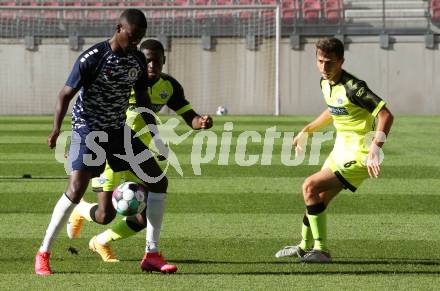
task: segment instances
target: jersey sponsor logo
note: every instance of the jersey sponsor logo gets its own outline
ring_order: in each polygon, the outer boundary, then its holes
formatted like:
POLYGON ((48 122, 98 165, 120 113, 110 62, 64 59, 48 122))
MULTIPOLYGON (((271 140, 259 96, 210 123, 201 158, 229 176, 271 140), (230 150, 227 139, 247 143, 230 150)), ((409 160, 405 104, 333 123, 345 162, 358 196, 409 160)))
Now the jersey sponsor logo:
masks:
POLYGON ((129 68, 128 75, 128 79, 131 81, 136 80, 138 75, 138 70, 135 68, 131 68, 130 70, 129 68))
POLYGON ((106 184, 104 183, 108 180, 103 176, 100 176, 98 179, 98 183, 101 185, 106 184))
POLYGON ((344 107, 336 107, 328 105, 330 113, 334 115, 348 115, 348 112, 346 108, 344 107))
POLYGON ((361 97, 365 92, 365 88, 363 87, 359 88, 360 89, 356 92, 356 96, 358 97, 361 97))
POLYGON ((160 92, 159 96, 160 96, 161 99, 165 100, 168 96, 168 92, 164 90, 165 91, 160 92))

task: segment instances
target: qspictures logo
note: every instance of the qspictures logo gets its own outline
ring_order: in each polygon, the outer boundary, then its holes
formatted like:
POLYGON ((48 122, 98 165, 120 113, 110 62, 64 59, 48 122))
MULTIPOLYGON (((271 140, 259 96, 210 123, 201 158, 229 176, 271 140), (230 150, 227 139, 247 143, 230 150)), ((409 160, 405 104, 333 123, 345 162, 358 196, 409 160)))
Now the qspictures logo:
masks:
MULTIPOLYGON (((354 159, 361 149, 365 152, 370 147, 371 141, 378 132, 372 131, 365 135, 360 135, 355 132, 346 132, 336 135, 334 131, 316 132, 312 135, 285 131, 278 131, 276 126, 270 127, 262 131, 250 130, 238 132, 234 130, 233 122, 225 122, 221 132, 210 130, 203 130, 197 131, 190 129, 179 135, 177 128, 183 122, 177 118, 169 118, 165 123, 152 111, 146 108, 136 109, 139 114, 143 112, 154 115, 157 121, 157 125, 146 125, 136 132, 136 136, 142 139, 149 148, 135 155, 132 145, 132 139, 130 127, 126 126, 124 130, 124 140, 125 155, 117 154, 116 157, 127 162, 134 173, 142 180, 151 183, 159 181, 171 167, 181 176, 185 175, 182 166, 181 161, 189 161, 194 175, 202 175, 202 164, 214 163, 219 166, 237 165, 243 167, 258 165, 268 166, 274 163, 280 163, 287 167, 303 165, 318 165, 323 162, 321 158, 322 148, 324 144, 330 145, 334 143, 333 149, 347 156, 347 159, 354 159), (162 176, 151 177, 141 168, 141 164, 149 159, 161 156, 165 158, 162 176), (191 153, 177 155, 174 149, 186 141, 191 143, 191 153), (298 143, 302 151, 296 151, 292 141, 298 135, 298 143), (154 133, 152 138, 150 132, 154 133)), ((107 134, 101 130, 89 133, 86 139, 86 144, 95 154, 93 159, 91 154, 79 157, 79 150, 71 146, 66 157, 65 146, 70 136, 78 133, 74 132, 63 132, 58 139, 55 153, 55 157, 58 162, 63 163, 67 174, 69 174, 71 169, 70 162, 81 157, 87 166, 97 166, 105 162, 106 156, 106 151, 94 141, 98 138, 100 142, 108 141, 107 134)), ((378 148, 380 164, 384 157, 382 150, 378 148)), ((380 134, 380 141, 385 142, 385 134, 380 134)), ((367 154, 365 154, 365 164, 367 164, 367 154)))

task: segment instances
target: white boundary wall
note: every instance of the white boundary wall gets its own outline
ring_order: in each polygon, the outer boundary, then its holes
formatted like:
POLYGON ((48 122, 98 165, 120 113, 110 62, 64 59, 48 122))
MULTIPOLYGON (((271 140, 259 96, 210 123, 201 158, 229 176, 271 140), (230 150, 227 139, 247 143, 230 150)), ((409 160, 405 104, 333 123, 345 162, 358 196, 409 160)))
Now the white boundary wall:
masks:
MULTIPOLYGON (((394 36, 396 41, 389 50, 381 49, 378 42, 380 37, 347 37, 345 69, 367 82, 371 89, 386 100, 393 112, 405 114, 440 114, 440 82, 436 82, 440 68, 439 48, 432 50, 424 48, 424 35, 419 36, 394 36)), ((258 85, 266 78, 273 78, 265 68, 273 66, 274 54, 263 54, 258 51, 247 51, 243 42, 225 38, 219 38, 214 51, 203 51, 199 39, 181 42, 177 39, 172 41, 172 51, 167 53, 169 62, 165 69, 173 73, 173 68, 189 68, 175 71, 174 75, 183 84, 187 96, 197 111, 211 113, 215 111, 213 103, 202 102, 210 88, 206 88, 206 92, 194 92, 196 82, 203 82, 207 75, 218 75, 218 84, 209 81, 205 85, 222 87, 222 84, 233 84, 224 94, 231 114, 275 114, 273 93, 267 98, 258 93, 258 85), (218 74, 218 69, 224 61, 236 63, 236 71, 225 74, 218 74), (177 51, 186 58, 182 59, 172 56, 177 51), (211 104, 209 108, 202 104, 211 104)), ((23 40, 14 40, 0 39, 0 62, 2 69, 0 81, 0 114, 52 114, 57 94, 63 85, 79 52, 69 50, 66 39, 44 39, 35 52, 25 50, 23 40)), ((303 39, 302 50, 297 51, 290 48, 289 39, 282 38, 280 45, 280 115, 295 114, 317 114, 325 108, 319 88, 319 74, 315 65, 314 38, 303 39)), ((102 39, 86 39, 83 50, 102 39)))

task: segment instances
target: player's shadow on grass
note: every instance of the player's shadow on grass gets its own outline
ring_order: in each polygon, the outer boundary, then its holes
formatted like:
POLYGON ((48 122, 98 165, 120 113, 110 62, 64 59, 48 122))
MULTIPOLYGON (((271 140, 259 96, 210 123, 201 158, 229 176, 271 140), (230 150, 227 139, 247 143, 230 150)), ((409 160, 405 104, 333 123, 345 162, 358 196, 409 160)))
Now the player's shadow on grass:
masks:
MULTIPOLYGON (((322 264, 325 265, 391 265, 413 265, 436 266, 440 266, 440 260, 418 259, 401 259, 397 258, 395 259, 376 259, 366 260, 362 259, 336 260, 329 264, 322 264)), ((303 265, 295 259, 284 260, 276 261, 229 261, 207 260, 195 260, 197 259, 189 260, 174 260, 170 258, 169 261, 178 264, 219 264, 242 265, 271 264, 274 265, 293 265, 291 264, 303 265)), ((137 260, 123 260, 126 261, 139 261, 137 260)), ((320 264, 307 264, 316 266, 320 264)), ((435 272, 440 274, 440 269, 439 272, 435 272)))

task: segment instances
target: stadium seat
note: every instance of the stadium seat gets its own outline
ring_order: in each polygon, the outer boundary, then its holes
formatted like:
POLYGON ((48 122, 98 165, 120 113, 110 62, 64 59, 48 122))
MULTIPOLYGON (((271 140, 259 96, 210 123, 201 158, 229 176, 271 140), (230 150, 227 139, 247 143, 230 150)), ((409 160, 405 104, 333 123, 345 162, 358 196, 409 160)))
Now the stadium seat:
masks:
POLYGON ((305 23, 315 23, 319 22, 321 10, 321 5, 320 0, 303 0, 302 7, 302 11, 303 19, 305 23))
POLYGON ((165 6, 172 5, 172 3, 170 3, 170 1, 151 0, 146 0, 144 5, 149 6, 165 6))
POLYGON ((127 1, 127 5, 130 6, 146 6, 145 1, 129 1, 131 0, 127 1))
MULTIPOLYGON (((103 17, 103 15, 105 12, 101 10, 87 10, 85 13, 87 20, 101 20, 103 17)), ((102 1, 96 0, 83 0, 84 2, 82 3, 86 6, 96 7, 100 7, 104 6, 102 1)))
MULTIPOLYGON (((201 10, 196 10, 195 13, 196 20, 200 21, 206 19, 209 13, 201 10)), ((209 0, 193 0, 193 4, 196 5, 203 6, 207 6, 211 4, 210 2, 212 2, 209 0)))
MULTIPOLYGON (((224 11, 221 15, 222 21, 231 21, 233 18, 233 12, 231 11, 224 11)), ((217 6, 234 5, 234 1, 232 0, 217 0, 216 2, 217 6)))
POLYGON ((35 0, 23 0, 19 2, 21 6, 38 6, 39 4, 39 2, 35 0))
MULTIPOLYGON (((59 10, 43 10, 42 13, 43 18, 46 19, 58 19, 60 15, 61 11, 59 10)), ((60 6, 60 5, 59 1, 45 1, 41 4, 44 6, 60 6)))
POLYGON ((324 14, 325 18, 328 23, 335 23, 339 22, 341 18, 342 8, 342 1, 340 0, 325 0, 324 3, 324 14))
POLYGON ((5 10, 1 9, 1 6, 16 6, 16 2, 14 1, 4 1, 0 2, 0 21, 9 21, 15 19, 16 19, 16 11, 12 10, 5 10))
POLYGON ((298 19, 299 7, 300 7, 299 0, 283 0, 281 4, 282 12, 281 10, 282 15, 281 17, 284 23, 290 23, 294 22, 294 20, 298 19))
MULTIPOLYGON (((275 13, 274 10, 264 10, 266 11, 262 11, 261 15, 265 18, 273 18, 275 17, 275 13)), ((277 4, 276 1, 277 0, 260 0, 260 4, 265 5, 273 5, 277 4)))
MULTIPOLYGON (((63 17, 65 20, 72 21, 76 21, 81 20, 82 16, 82 11, 76 10, 78 11, 72 10, 67 10, 63 11, 63 17)), ((81 2, 77 0, 64 0, 64 5, 70 7, 79 7, 81 6, 81 2)))
MULTIPOLYGON (((188 10, 174 10, 173 13, 175 18, 179 20, 186 19, 188 18, 189 12, 188 10)), ((190 0, 176 0, 171 4, 174 6, 187 6, 191 5, 190 0)))
POLYGON ((432 0, 431 3, 430 11, 431 17, 432 22, 439 23, 440 21, 440 0, 432 0))
MULTIPOLYGON (((245 21, 249 20, 252 16, 253 14, 252 12, 248 10, 243 10, 245 11, 239 12, 239 17, 241 21, 245 21)), ((237 3, 237 4, 242 5, 251 5, 256 3, 254 3, 255 1, 253 0, 238 0, 237 3)))

